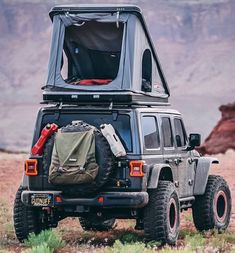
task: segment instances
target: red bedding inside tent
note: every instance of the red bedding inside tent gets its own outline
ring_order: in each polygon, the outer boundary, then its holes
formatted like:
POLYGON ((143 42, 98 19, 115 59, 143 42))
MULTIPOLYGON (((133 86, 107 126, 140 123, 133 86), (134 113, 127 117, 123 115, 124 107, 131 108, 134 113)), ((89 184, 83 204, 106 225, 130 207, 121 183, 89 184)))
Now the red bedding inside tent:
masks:
POLYGON ((113 81, 111 80, 113 79, 84 79, 74 82, 70 83, 73 85, 105 85, 113 81))

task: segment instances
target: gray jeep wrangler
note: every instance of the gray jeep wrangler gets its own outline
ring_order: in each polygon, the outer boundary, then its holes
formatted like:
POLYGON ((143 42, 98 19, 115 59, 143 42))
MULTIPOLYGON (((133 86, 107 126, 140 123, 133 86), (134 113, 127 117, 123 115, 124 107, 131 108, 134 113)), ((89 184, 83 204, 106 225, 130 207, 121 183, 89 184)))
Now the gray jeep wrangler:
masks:
MULTIPOLYGON (((168 101, 170 94, 156 53, 140 9, 136 6, 124 5, 76 5, 72 6, 55 6, 50 13, 53 24, 52 44, 49 63, 47 84, 43 87, 43 106, 38 112, 30 157, 25 162, 25 168, 22 182, 16 194, 14 206, 14 225, 17 238, 22 242, 32 232, 37 233, 51 227, 56 227, 59 221, 67 217, 78 217, 83 229, 101 231, 113 229, 116 219, 136 219, 136 229, 144 230, 145 240, 156 240, 164 244, 174 245, 178 238, 180 222, 180 211, 192 209, 194 224, 199 231, 214 229, 221 231, 228 227, 231 214, 231 197, 228 185, 221 176, 208 175, 211 165, 218 162, 217 158, 203 157, 194 149, 200 145, 200 134, 187 135, 181 115, 178 111, 170 109, 168 101), (61 156, 53 157, 59 133, 85 133, 93 129, 94 151, 98 171, 92 179, 76 182, 75 179, 84 176, 88 169, 89 159, 85 159, 84 166, 77 167, 69 163, 78 160, 71 157, 72 150, 68 141, 61 142, 59 147, 70 159, 65 170, 61 162, 61 156), (119 156, 114 155, 108 142, 99 127, 104 124, 111 124, 127 154, 119 156), (65 175, 67 168, 73 169, 74 177, 69 181, 50 181, 52 163, 57 159, 59 175, 65 175)), ((83 144, 83 148, 79 151, 79 145, 74 148, 76 155, 87 147, 83 144)))

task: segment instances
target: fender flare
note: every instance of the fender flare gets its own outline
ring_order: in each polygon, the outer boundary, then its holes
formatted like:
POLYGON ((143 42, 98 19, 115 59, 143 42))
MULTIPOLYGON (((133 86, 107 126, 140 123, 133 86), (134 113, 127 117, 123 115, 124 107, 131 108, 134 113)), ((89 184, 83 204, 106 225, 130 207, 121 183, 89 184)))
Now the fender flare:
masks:
POLYGON ((25 188, 29 188, 29 177, 23 174, 22 178, 21 183, 20 185, 25 188))
POLYGON ((200 157, 197 162, 197 164, 195 170, 195 176, 194 191, 193 189, 194 195, 203 195, 205 192, 209 174, 209 170, 212 164, 218 164, 219 162, 217 158, 209 157, 200 157))
MULTIPOLYGON (((158 185, 159 179, 161 173, 165 168, 168 172, 170 171, 172 178, 172 171, 171 167, 167 164, 156 164, 152 166, 151 165, 149 173, 148 184, 147 188, 150 189, 156 189, 158 185)), ((173 178, 170 179, 173 180, 173 178)))

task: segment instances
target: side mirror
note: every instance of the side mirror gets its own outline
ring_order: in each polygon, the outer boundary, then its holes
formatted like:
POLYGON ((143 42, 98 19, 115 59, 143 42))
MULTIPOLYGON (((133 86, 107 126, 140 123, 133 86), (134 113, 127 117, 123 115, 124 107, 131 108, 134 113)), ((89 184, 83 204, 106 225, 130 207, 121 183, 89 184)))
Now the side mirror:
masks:
POLYGON ((191 150, 195 148, 196 146, 200 146, 201 144, 201 135, 199 134, 190 134, 189 137, 189 146, 191 149, 191 150))

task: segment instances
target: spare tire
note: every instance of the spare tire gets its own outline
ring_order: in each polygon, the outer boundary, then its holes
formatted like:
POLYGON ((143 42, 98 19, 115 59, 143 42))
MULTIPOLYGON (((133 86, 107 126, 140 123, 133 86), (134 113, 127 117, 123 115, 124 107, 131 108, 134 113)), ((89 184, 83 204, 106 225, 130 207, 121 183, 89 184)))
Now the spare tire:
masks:
MULTIPOLYGON (((99 167, 98 173, 94 181, 88 184, 70 185, 68 187, 62 186, 59 188, 62 189, 64 193, 75 195, 86 195, 95 192, 107 182, 112 171, 114 159, 109 145, 107 141, 100 131, 96 127, 94 131, 95 137, 95 150, 96 162, 99 167)), ((49 167, 50 167, 55 135, 52 135, 50 139, 49 138, 44 147, 43 156, 43 166, 44 174, 49 175, 49 167)), ((76 121, 66 126, 61 128, 61 132, 81 132, 88 131, 94 127, 84 122, 80 121, 76 121)))

